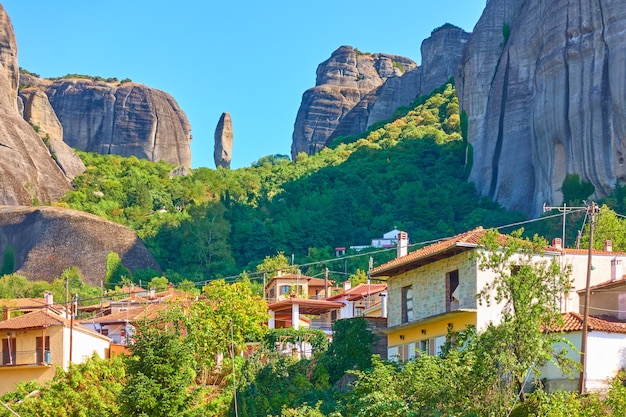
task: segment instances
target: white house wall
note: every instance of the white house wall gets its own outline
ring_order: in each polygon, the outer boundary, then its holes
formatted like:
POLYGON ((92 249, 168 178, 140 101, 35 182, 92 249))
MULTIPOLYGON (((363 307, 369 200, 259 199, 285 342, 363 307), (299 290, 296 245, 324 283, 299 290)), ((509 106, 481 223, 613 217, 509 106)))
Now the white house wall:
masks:
MULTIPOLYGON (((586 390, 599 390, 607 388, 611 380, 619 370, 626 367, 626 334, 595 331, 589 331, 587 342, 586 390)), ((546 386, 549 390, 562 389, 577 390, 580 372, 576 371, 572 377, 568 378, 552 363, 548 363, 542 370, 542 378, 547 379, 546 386)), ((565 338, 574 344, 577 350, 581 349, 582 332, 578 331, 565 334, 565 338)), ((579 364, 580 361, 580 353, 568 348, 568 357, 579 364)), ((564 343, 556 347, 558 348, 567 347, 564 343)))
MULTIPOLYGON (((96 352, 101 358, 108 358, 110 343, 109 339, 104 337, 99 337, 96 335, 91 335, 83 330, 79 330, 75 328, 72 335, 73 342, 72 355, 72 363, 80 363, 84 362, 96 352)), ((70 359, 69 349, 70 343, 70 328, 64 328, 64 336, 63 369, 68 370, 70 359)))

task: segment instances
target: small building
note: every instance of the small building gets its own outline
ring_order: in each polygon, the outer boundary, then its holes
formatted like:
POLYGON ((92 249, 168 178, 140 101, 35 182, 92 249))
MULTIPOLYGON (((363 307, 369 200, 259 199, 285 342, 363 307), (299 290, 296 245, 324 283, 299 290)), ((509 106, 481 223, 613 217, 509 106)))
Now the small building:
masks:
POLYGON ((0 322, 0 334, 2 334, 2 363, 0 367, 0 395, 12 390, 16 383, 27 380, 36 380, 42 384, 54 378, 57 366, 66 371, 71 363, 81 363, 96 354, 103 358, 109 358, 110 339, 79 324, 46 310, 39 310, 0 322))
MULTIPOLYGON (((618 372, 626 368, 626 323, 611 321, 589 316, 588 321, 585 388, 586 392, 608 389, 613 378, 617 376, 618 372)), ((578 313, 563 313, 563 326, 549 329, 553 332, 562 332, 564 337, 578 350, 574 352, 569 345, 564 344, 556 348, 567 348, 569 358, 576 362, 580 362, 580 351, 582 344, 583 322, 583 315, 578 313)), ((546 391, 565 390, 576 391, 579 387, 579 375, 575 374, 574 378, 566 376, 552 363, 548 362, 542 369, 542 378, 544 378, 546 391)))

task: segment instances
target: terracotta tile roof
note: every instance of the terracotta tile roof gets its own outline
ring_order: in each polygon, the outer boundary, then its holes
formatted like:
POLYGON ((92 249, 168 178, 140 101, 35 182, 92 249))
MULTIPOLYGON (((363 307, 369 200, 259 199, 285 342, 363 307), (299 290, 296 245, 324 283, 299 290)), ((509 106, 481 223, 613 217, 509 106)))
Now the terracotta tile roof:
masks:
MULTIPOLYGON (((623 287, 626 291, 626 274, 621 279, 603 282, 590 287, 590 291, 596 291, 604 289, 618 288, 623 287)), ((586 292, 586 288, 583 288, 579 290, 576 292, 580 294, 586 292)))
MULTIPOLYGON (((45 298, 13 298, 11 299, 0 299, 0 310, 5 306, 13 310, 33 310, 46 308, 45 298)), ((57 303, 53 303, 52 306, 55 309, 61 311, 66 309, 62 304, 57 303)))
MULTIPOLYGON (((313 277, 308 280, 308 286, 311 287, 323 287, 327 284, 326 283, 325 279, 319 278, 313 278, 313 277)), ((330 280, 328 280, 328 284, 330 288, 333 284, 334 286, 334 281, 330 280)))
POLYGON ((368 289, 368 284, 358 284, 358 285, 340 293, 327 298, 328 301, 335 300, 342 298, 346 298, 347 300, 351 301, 365 297, 369 294, 371 295, 387 290, 387 284, 370 284, 368 289))
MULTIPOLYGON (((280 279, 285 280, 290 280, 306 282, 310 285, 315 286, 324 286, 324 279, 316 278, 300 274, 301 275, 290 273, 286 274, 283 274, 279 276, 275 276, 271 278, 269 282, 267 283, 266 288, 270 287, 272 283, 276 280, 280 279)), ((333 285, 333 281, 329 280, 329 284, 333 285)))
POLYGON ((168 304, 151 304, 149 305, 139 306, 130 308, 126 311, 122 311, 100 317, 88 319, 84 319, 78 320, 82 323, 119 323, 128 321, 130 322, 142 320, 148 320, 156 318, 161 310, 166 308, 168 304))
MULTIPOLYGON (((71 320, 65 318, 45 310, 40 310, 0 322, 0 331, 23 330, 41 329, 53 326, 58 326, 71 327, 71 320)), ((98 333, 74 321, 74 329, 78 329, 83 332, 91 334, 101 338, 106 338, 98 333)))
MULTIPOLYGON (((626 323, 610 321, 591 316, 588 317, 588 329, 598 331, 614 333, 626 333, 626 323)), ((553 332, 564 332, 583 331, 583 315, 578 313, 563 313, 563 324, 564 325, 549 329, 553 332)))
MULTIPOLYGON (((370 271, 370 276, 374 277, 393 276, 421 266, 436 260, 454 255, 471 249, 477 247, 487 231, 481 227, 477 228, 437 242, 421 248, 402 257, 394 259, 384 264, 377 267, 370 271)), ((505 245, 510 235, 498 234, 498 240, 501 245, 505 245)), ((561 253, 561 250, 549 245, 544 248, 545 252, 561 253)))
POLYGON ((370 271, 370 276, 375 277, 388 276, 392 276, 421 265, 425 264, 428 259, 435 256, 450 253, 459 253, 466 250, 469 247, 477 247, 480 239, 485 236, 486 230, 479 226, 478 228, 432 244, 424 247, 399 258, 396 258, 384 264, 377 267, 370 271))

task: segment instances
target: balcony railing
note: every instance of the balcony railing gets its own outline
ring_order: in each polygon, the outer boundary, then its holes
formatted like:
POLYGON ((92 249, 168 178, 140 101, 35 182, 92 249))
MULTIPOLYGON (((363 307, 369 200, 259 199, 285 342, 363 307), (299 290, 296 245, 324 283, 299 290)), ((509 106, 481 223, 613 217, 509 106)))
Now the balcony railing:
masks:
POLYGON ((43 351, 39 350, 24 350, 22 351, 10 351, 12 352, 4 351, 2 353, 2 362, 0 367, 18 366, 25 365, 50 365, 52 357, 50 350, 43 351))

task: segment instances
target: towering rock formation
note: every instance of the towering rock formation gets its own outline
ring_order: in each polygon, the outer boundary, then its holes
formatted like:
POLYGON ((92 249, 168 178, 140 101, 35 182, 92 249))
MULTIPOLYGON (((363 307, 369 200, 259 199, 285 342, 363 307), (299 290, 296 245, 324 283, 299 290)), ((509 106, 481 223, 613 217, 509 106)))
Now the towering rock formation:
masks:
POLYGON ((52 207, 6 207, 0 207, 0 255, 4 255, 9 247, 14 257, 15 272, 30 279, 51 281, 60 276, 65 269, 74 266, 78 267, 90 285, 100 285, 106 274, 107 257, 110 252, 116 252, 120 257, 124 265, 132 271, 150 268, 159 272, 159 267, 143 243, 131 229, 102 219, 96 216, 77 211, 52 207))
POLYGON ((30 125, 24 120, 18 110, 17 93, 19 76, 17 58, 17 47, 12 25, 3 7, 0 4, 0 205, 30 205, 33 201, 46 202, 56 199, 70 189, 69 181, 55 162, 45 144, 30 125))
POLYGON ((470 34, 457 27, 450 24, 446 24, 441 27, 433 30, 430 37, 423 41, 421 47, 422 65, 397 77, 387 78, 383 85, 369 93, 342 118, 338 126, 329 137, 329 141, 340 136, 356 135, 364 131, 374 123, 390 118, 399 107, 411 104, 417 96, 426 94, 450 80, 459 70, 465 46, 469 38, 470 34))
POLYGON ((37 132, 47 146, 53 158, 62 170, 66 177, 71 180, 77 175, 83 172, 86 168, 84 164, 78 156, 63 140, 63 130, 61 124, 58 119, 48 100, 47 96, 43 92, 33 89, 22 89, 18 98, 18 106, 22 108, 23 117, 30 125, 36 127, 37 132))
POLYGON ((171 96, 165 92, 131 82, 109 82, 78 78, 53 80, 41 79, 28 75, 21 75, 21 85, 29 86, 25 91, 35 89, 46 95, 63 128, 63 139, 69 146, 86 151, 127 156, 133 156, 154 161, 162 161, 187 167, 191 167, 190 133, 191 127, 185 114, 171 96))
POLYGON ((231 118, 229 113, 225 112, 221 116, 216 128, 214 138, 215 142, 214 147, 214 160, 216 167, 229 168, 232 156, 232 149, 234 136, 231 118))
POLYGON ((543 204, 556 205, 562 202, 561 184, 567 173, 575 173, 596 187, 596 197, 608 194, 617 181, 626 182, 626 167, 623 160, 626 150, 626 50, 626 8, 621 0, 490 0, 468 43, 460 76, 457 83, 462 107, 469 116, 469 141, 473 147, 473 164, 470 178, 479 191, 510 209, 519 209, 531 215, 539 214, 543 204))
POLYGON ((325 146, 327 140, 338 125, 341 119, 366 95, 381 85, 388 78, 400 76, 406 72, 416 68, 416 64, 408 58, 392 55, 363 53, 349 46, 342 46, 334 52, 329 59, 318 66, 316 86, 306 91, 303 95, 302 102, 295 121, 291 153, 294 159, 300 151, 311 155, 325 146))

